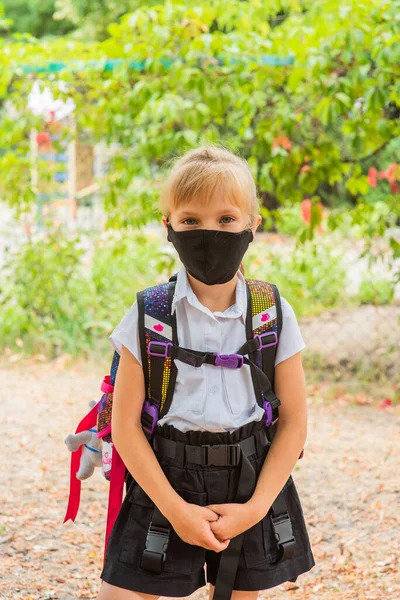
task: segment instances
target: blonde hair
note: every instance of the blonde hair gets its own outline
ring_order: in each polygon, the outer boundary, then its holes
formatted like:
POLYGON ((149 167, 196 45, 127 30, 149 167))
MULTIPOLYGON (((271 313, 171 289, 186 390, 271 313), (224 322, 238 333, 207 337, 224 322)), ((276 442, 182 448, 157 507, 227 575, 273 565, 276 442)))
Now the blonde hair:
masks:
POLYGON ((175 163, 165 182, 160 195, 160 207, 164 216, 168 217, 172 208, 178 208, 188 203, 195 198, 200 201, 209 204, 216 191, 222 191, 232 204, 238 206, 243 212, 247 211, 249 215, 249 226, 259 211, 259 201, 255 182, 247 161, 223 146, 210 143, 188 151, 182 156, 174 159, 175 163))

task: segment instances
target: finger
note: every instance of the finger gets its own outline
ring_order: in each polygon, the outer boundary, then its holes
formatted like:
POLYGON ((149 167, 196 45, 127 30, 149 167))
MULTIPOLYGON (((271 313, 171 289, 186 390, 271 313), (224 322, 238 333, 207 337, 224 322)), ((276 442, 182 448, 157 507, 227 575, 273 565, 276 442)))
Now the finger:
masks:
POLYGON ((217 552, 220 552, 224 550, 229 544, 230 540, 225 540, 222 542, 219 540, 210 532, 210 535, 206 537, 208 538, 206 540, 208 548, 217 552))
POLYGON ((227 536, 226 527, 220 527, 219 528, 218 523, 210 523, 210 528, 215 537, 216 537, 221 540, 231 539, 227 536))
POLYGON ((215 535, 221 535, 221 521, 220 519, 217 521, 209 522, 209 525, 212 531, 215 535))
POLYGON ((215 551, 217 552, 221 552, 225 550, 228 546, 230 542, 230 540, 227 540, 223 542, 219 542, 219 548, 216 548, 215 551))
POLYGON ((214 512, 215 511, 210 510, 206 507, 204 507, 205 509, 205 519, 206 517, 207 521, 214 522, 218 520, 219 519, 219 515, 214 512))

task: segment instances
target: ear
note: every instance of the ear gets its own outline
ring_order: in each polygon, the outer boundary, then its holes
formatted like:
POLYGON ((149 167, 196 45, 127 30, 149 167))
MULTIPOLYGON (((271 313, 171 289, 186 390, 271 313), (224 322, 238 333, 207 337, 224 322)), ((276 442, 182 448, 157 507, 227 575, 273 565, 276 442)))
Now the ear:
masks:
POLYGON ((261 215, 257 215, 256 217, 255 215, 252 226, 253 235, 257 231, 258 227, 260 224, 262 220, 262 219, 261 215))
POLYGON ((167 241, 171 242, 171 240, 169 236, 168 223, 168 217, 164 216, 162 218, 162 222, 164 226, 167 231, 167 241))

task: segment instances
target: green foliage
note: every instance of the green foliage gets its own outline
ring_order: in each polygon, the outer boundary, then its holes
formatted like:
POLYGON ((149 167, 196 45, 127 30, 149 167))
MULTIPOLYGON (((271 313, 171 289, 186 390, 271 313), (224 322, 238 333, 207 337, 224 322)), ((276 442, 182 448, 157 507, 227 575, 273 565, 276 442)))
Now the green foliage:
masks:
MULTIPOLYGON (((206 3, 199 1, 194 8, 180 1, 142 7, 109 26, 109 37, 102 42, 84 43, 61 40, 39 45, 36 40, 14 41, 11 55, 0 54, 4 93, 22 108, 31 83, 18 72, 17 65, 23 63, 37 65, 49 61, 118 58, 126 61, 112 71, 103 71, 101 62, 93 66, 76 63, 78 71, 63 71, 59 74, 70 86, 70 93, 77 104, 78 131, 87 139, 117 142, 120 148, 113 159, 106 185, 106 203, 114 227, 140 223, 154 218, 155 203, 168 159, 199 143, 220 141, 249 160, 262 197, 268 207, 284 201, 297 202, 305 197, 330 198, 334 189, 350 200, 361 198, 369 191, 363 164, 373 154, 377 157, 390 141, 399 136, 399 120, 395 117, 400 108, 398 78, 400 53, 396 18, 400 1, 378 0, 373 4, 331 0, 314 2, 303 12, 303 3, 248 2, 212 0, 206 3), (295 59, 292 66, 272 67, 262 63, 263 55, 282 55, 282 48, 295 59), (290 14, 280 25, 271 28, 268 21, 282 8, 290 14), (144 61, 144 69, 128 69, 131 59, 144 61)), ((20 198, 17 169, 13 175, 15 185, 6 185, 5 198, 20 198)), ((17 145, 23 140, 20 127, 14 137, 17 145)), ((33 119, 25 116, 25 136, 33 119)), ((49 80, 48 84, 56 90, 58 82, 49 80)), ((0 131, 0 147, 5 133, 0 131)))
MULTIPOLYGON (((265 280, 276 284, 285 298, 290 302, 298 316, 309 316, 320 312, 325 309, 343 305, 343 290, 346 286, 346 272, 344 260, 344 251, 341 247, 317 235, 314 239, 290 248, 286 245, 281 246, 277 243, 268 243, 267 238, 263 243, 250 245, 249 249, 246 254, 244 263, 246 276, 265 280)), ((350 305, 352 298, 347 298, 350 305)))
POLYGON ((79 355, 96 349, 96 344, 104 340, 135 299, 136 291, 165 279, 172 268, 174 258, 163 252, 157 239, 129 231, 125 236, 110 232, 99 238, 86 238, 82 236, 67 237, 60 231, 54 231, 24 245, 16 253, 9 257, 0 281, 0 350, 7 346, 16 350, 22 344, 25 353, 41 353, 52 357, 64 352, 79 355))
POLYGON ((369 272, 363 274, 364 275, 360 285, 358 296, 358 300, 360 304, 369 304, 382 305, 389 304, 394 300, 395 282, 392 278, 380 276, 374 276, 369 272))
POLYGON ((391 202, 383 201, 382 200, 371 203, 360 201, 356 207, 350 211, 345 211, 340 209, 332 210, 328 217, 327 224, 331 230, 338 230, 343 236, 347 236, 351 235, 354 239, 365 239, 368 243, 373 243, 373 238, 377 236, 384 236, 386 232, 389 228, 394 227, 400 214, 400 206, 396 198, 392 198, 391 202))
MULTIPOLYGON (((138 290, 166 281, 179 267, 177 256, 171 244, 163 242, 158 231, 137 232, 129 229, 122 231, 110 231, 94 235, 68 235, 59 229, 30 240, 9 256, 0 276, 0 352, 8 347, 17 352, 45 354, 51 358, 66 352, 76 356, 110 351, 108 336, 134 301, 138 290)), ((266 241, 253 242, 246 253, 244 263, 246 276, 263 279, 275 283, 283 295, 292 305, 298 317, 312 316, 330 308, 351 306, 358 302, 386 303, 393 300, 393 281, 379 277, 369 270, 365 272, 359 293, 352 297, 343 292, 347 288, 346 253, 336 233, 331 239, 316 235, 314 239, 299 245, 266 241)))
POLYGON ((55 10, 55 0, 2 0, 4 7, 6 16, 13 21, 11 29, 11 32, 28 33, 38 38, 47 35, 63 35, 71 31, 75 26, 69 21, 65 20, 61 22, 53 20, 53 14, 55 10))
POLYGON ((6 18, 3 4, 0 1, 0 35, 4 34, 9 30, 12 25, 12 23, 11 19, 6 18))
POLYGON ((54 349, 55 354, 63 348, 70 352, 74 348, 81 350, 87 341, 87 324, 96 317, 98 306, 93 285, 85 276, 80 262, 83 252, 76 243, 77 239, 67 240, 56 233, 35 242, 31 242, 21 247, 15 256, 11 256, 4 271, 13 275, 2 281, 1 298, 0 338, 4 344, 11 340, 15 344, 15 339, 24 339, 25 351, 49 353, 54 349))
MULTIPOLYGON (((400 244, 399 229, 395 225, 399 223, 400 215, 400 204, 397 198, 393 196, 387 201, 361 202, 351 211, 335 210, 329 215, 327 225, 339 235, 349 238, 363 240, 363 250, 360 254, 360 259, 367 259, 370 271, 374 265, 384 264, 388 270, 392 272, 392 283, 388 283, 389 287, 400 281, 400 244)), ((364 294, 360 298, 370 296, 364 294)))
MULTIPOLYGON (((108 37, 108 26, 117 20, 126 13, 135 11, 142 4, 141 0, 106 0, 98 1, 100 0, 55 0, 55 6, 56 10, 53 16, 55 20, 63 22, 65 21, 73 23, 76 28, 73 37, 76 39, 97 39, 102 40, 108 37)), ((163 3, 159 0, 146 0, 146 6, 149 7, 153 5, 163 3)))
POLYGON ((173 270, 176 258, 170 244, 163 246, 160 242, 160 236, 154 234, 135 232, 128 230, 124 232, 107 231, 98 239, 93 239, 93 249, 91 265, 91 277, 103 309, 108 314, 107 319, 114 318, 108 315, 119 314, 134 301, 136 292, 149 286, 164 282, 173 270))
POLYGON ((304 231, 306 227, 304 222, 301 217, 301 211, 299 203, 294 204, 290 202, 285 202, 277 209, 273 211, 270 211, 275 226, 278 233, 291 237, 297 237, 304 231))
MULTIPOLYGON (((310 242, 320 221, 319 200, 332 207, 327 226, 356 229, 367 239, 366 253, 374 238, 400 222, 399 196, 388 193, 372 200, 367 177, 368 169, 399 144, 400 88, 399 84, 400 42, 398 32, 399 0, 355 3, 351 0, 302 2, 296 0, 200 1, 193 5, 177 0, 151 6, 145 5, 108 26, 108 37, 101 41, 59 39, 43 42, 24 34, 0 43, 0 196, 18 211, 28 210, 36 196, 30 180, 29 134, 32 127, 40 127, 40 120, 26 111, 26 100, 34 78, 21 65, 36 71, 50 62, 67 61, 70 66, 57 74, 35 73, 53 90, 55 97, 72 96, 77 106, 77 133, 86 142, 104 141, 117 146, 102 185, 109 228, 139 227, 159 217, 157 202, 161 185, 175 155, 202 143, 221 143, 248 160, 262 198, 266 228, 276 220, 278 229, 310 242), (290 205, 297 206, 305 197, 312 200, 310 227, 299 222, 295 210, 289 215, 290 205), (271 67, 271 56, 292 57, 292 64, 271 67), (66 81, 68 92, 60 93, 58 78, 66 81), (114 69, 105 68, 109 59, 120 61, 114 69), (272 211, 283 205, 284 219, 272 211)), ((96 2, 76 3, 79 25, 83 27, 84 11, 97 10, 96 2)), ((399 253, 399 242, 393 235, 388 243, 394 259, 399 253)), ((60 12, 75 5, 65 0, 56 6, 60 12)))

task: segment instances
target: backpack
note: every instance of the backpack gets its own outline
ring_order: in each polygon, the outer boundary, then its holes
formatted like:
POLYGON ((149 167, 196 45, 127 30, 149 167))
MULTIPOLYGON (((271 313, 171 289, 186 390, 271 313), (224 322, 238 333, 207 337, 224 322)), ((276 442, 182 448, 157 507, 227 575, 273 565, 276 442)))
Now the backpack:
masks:
MULTIPOLYGON (((190 350, 179 346, 177 337, 176 314, 170 314, 177 275, 173 275, 168 282, 151 287, 137 293, 140 344, 146 391, 141 417, 142 428, 150 444, 154 435, 158 420, 167 413, 172 401, 177 372, 175 358, 195 367, 205 363, 227 368, 239 368, 244 364, 249 364, 257 402, 265 411, 266 432, 269 442, 273 439, 280 401, 274 393, 274 365, 277 346, 282 326, 282 311, 279 291, 274 284, 257 280, 245 279, 247 293, 246 342, 236 353, 227 355, 190 350)), ((110 374, 105 376, 101 384, 102 397, 77 426, 75 434, 97 426, 97 437, 102 440, 103 475, 110 482, 104 553, 105 558, 109 536, 122 503, 124 482, 128 485, 128 477, 132 478, 113 443, 111 430, 113 393, 120 357, 116 350, 111 361, 110 374)), ((81 483, 76 477, 80 462, 82 451, 81 447, 71 453, 69 500, 64 522, 75 519, 79 510, 81 483)), ((273 524, 276 535, 282 545, 284 541, 280 527, 283 511, 285 515, 285 528, 289 542, 292 528, 287 526, 288 515, 282 508, 283 497, 280 493, 272 506, 273 524)))

